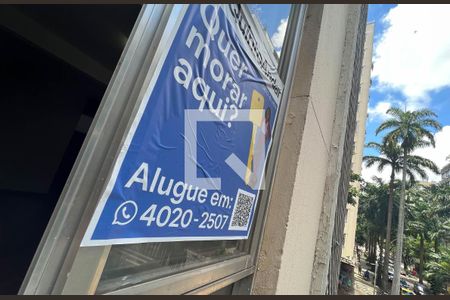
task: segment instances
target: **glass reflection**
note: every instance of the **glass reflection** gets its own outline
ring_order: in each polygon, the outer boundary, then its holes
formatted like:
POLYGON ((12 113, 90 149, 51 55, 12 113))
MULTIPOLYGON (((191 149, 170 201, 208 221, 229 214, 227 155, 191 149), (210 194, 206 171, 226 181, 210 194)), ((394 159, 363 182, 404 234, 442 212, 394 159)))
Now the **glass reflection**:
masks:
POLYGON ((97 291, 97 293, 103 293, 111 291, 176 273, 238 256, 244 254, 243 247, 243 242, 237 241, 197 241, 195 242, 177 242, 153 243, 126 245, 117 245, 112 247, 105 266, 97 291))

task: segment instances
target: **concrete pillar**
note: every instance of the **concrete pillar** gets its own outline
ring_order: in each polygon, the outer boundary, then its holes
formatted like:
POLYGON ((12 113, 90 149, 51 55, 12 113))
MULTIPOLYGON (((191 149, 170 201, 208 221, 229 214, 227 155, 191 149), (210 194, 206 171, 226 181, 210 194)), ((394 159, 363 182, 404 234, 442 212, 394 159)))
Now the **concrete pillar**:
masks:
MULTIPOLYGON (((343 67, 347 33, 349 29, 349 18, 355 18, 354 13, 361 9, 361 5, 326 5, 312 4, 308 6, 293 86, 289 99, 287 115, 285 122, 281 145, 262 242, 252 288, 252 294, 310 294, 314 275, 316 251, 319 230, 324 231, 322 221, 324 197, 330 165, 330 154, 337 145, 333 144, 333 137, 339 129, 335 129, 336 104, 342 88, 341 74, 343 67)), ((329 224, 330 238, 333 224, 329 224)))

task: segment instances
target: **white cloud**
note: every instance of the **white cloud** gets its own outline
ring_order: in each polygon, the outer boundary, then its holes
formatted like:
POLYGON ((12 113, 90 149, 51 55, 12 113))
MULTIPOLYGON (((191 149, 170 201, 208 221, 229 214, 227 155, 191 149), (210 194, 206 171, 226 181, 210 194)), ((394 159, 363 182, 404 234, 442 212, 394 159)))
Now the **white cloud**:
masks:
POLYGON ((285 19, 281 19, 280 22, 279 26, 277 27, 277 31, 272 35, 271 40, 275 49, 281 49, 281 47, 282 47, 285 35, 286 32, 288 19, 287 18, 285 19))
POLYGON ((390 116, 386 114, 386 112, 390 107, 391 109, 391 102, 390 102, 381 101, 377 103, 375 107, 370 107, 369 105, 368 109, 369 121, 379 120, 384 121, 390 116))
MULTIPOLYGON (((446 158, 450 153, 450 126, 444 126, 442 130, 434 134, 436 145, 435 149, 432 146, 415 150, 413 153, 414 155, 418 155, 431 160, 437 165, 440 170, 447 162, 446 158)), ((374 166, 367 168, 363 162, 362 175, 363 179, 370 182, 373 182, 372 177, 375 176, 383 178, 384 182, 388 182, 390 174, 390 167, 386 168, 382 173, 379 173, 376 166, 374 166)), ((441 180, 441 175, 437 175, 431 172, 432 171, 427 171, 428 181, 432 181, 437 182, 441 180)), ((396 177, 397 179, 401 179, 401 174, 397 174, 396 177)))
POLYGON ((388 183, 390 178, 390 173, 391 171, 389 167, 385 168, 381 173, 377 170, 377 166, 375 165, 374 165, 370 167, 369 168, 365 166, 365 163, 363 163, 361 174, 362 177, 365 181, 370 182, 375 182, 371 179, 375 176, 383 179, 383 182, 388 183))
POLYGON ((399 5, 389 11, 383 20, 387 27, 375 47, 374 56, 374 68, 372 74, 377 80, 379 88, 392 88, 401 91, 407 99, 408 109, 412 109, 420 107, 427 106, 430 100, 429 92, 450 86, 450 36, 448 32, 450 25, 450 5, 399 5))
MULTIPOLYGON (((369 122, 376 121, 384 121, 391 117, 393 117, 386 113, 388 109, 389 109, 394 106, 397 107, 404 109, 405 105, 405 101, 396 99, 392 95, 388 93, 389 94, 385 95, 385 99, 381 101, 377 102, 375 106, 369 106, 368 108, 369 122)), ((408 109, 413 110, 417 109, 419 107, 414 107, 410 105, 409 104, 408 109)))
MULTIPOLYGON (((450 153, 450 126, 444 126, 442 130, 436 133, 434 136, 436 144, 436 148, 430 147, 415 150, 413 154, 422 156, 431 160, 437 165, 440 170, 448 161, 446 163, 446 158, 450 153)), ((441 177, 442 176, 434 174, 431 172, 427 172, 430 181, 440 181, 441 177)))

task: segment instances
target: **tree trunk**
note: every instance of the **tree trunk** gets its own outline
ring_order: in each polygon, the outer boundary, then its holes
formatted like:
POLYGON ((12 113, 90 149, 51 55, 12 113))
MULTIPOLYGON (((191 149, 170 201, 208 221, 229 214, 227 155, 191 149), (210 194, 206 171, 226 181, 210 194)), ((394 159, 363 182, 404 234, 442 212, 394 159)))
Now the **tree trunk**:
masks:
POLYGON ((439 237, 436 237, 434 241, 434 243, 435 253, 439 253, 439 237))
POLYGON ((371 263, 374 263, 376 258, 376 247, 375 238, 372 232, 369 237, 369 251, 367 261, 371 263))
POLYGON ((409 263, 407 261, 407 257, 403 255, 402 258, 403 258, 403 262, 405 270, 408 269, 409 265, 409 263))
POLYGON ((390 174, 389 191, 388 207, 387 214, 386 239, 385 243, 384 256, 382 283, 383 290, 386 292, 388 291, 388 272, 389 268, 390 250, 391 231, 392 223, 393 198, 395 173, 394 167, 392 167, 391 176, 390 174))
POLYGON ((401 262, 403 246, 404 219, 405 207, 405 198, 406 178, 407 158, 408 160, 406 148, 403 149, 404 154, 404 158, 402 174, 402 182, 400 200, 398 221, 397 240, 396 249, 396 253, 394 267, 394 274, 391 293, 393 295, 399 295, 400 291, 400 276, 401 262))
POLYGON ((424 237, 422 233, 420 236, 420 246, 419 263, 419 283, 423 284, 423 280, 424 254, 425 250, 424 241, 424 237))
POLYGON ((380 237, 379 248, 380 246, 380 252, 378 260, 378 271, 376 275, 376 284, 377 286, 381 286, 381 282, 382 278, 383 268, 384 268, 382 264, 384 255, 385 255, 385 249, 383 249, 383 241, 380 237))

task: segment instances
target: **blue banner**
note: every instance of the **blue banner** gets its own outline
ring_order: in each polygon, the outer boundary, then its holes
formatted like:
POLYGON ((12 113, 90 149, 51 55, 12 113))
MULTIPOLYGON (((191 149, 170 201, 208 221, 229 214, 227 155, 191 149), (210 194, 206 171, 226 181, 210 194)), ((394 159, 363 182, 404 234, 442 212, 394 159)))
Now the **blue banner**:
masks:
POLYGON ((167 43, 159 45, 160 57, 145 94, 116 161, 106 187, 83 240, 82 246, 168 241, 246 239, 249 235, 259 192, 264 186, 264 171, 267 154, 270 148, 282 85, 277 73, 275 59, 247 11, 238 5, 189 5, 182 12, 172 32, 168 34, 167 43))

